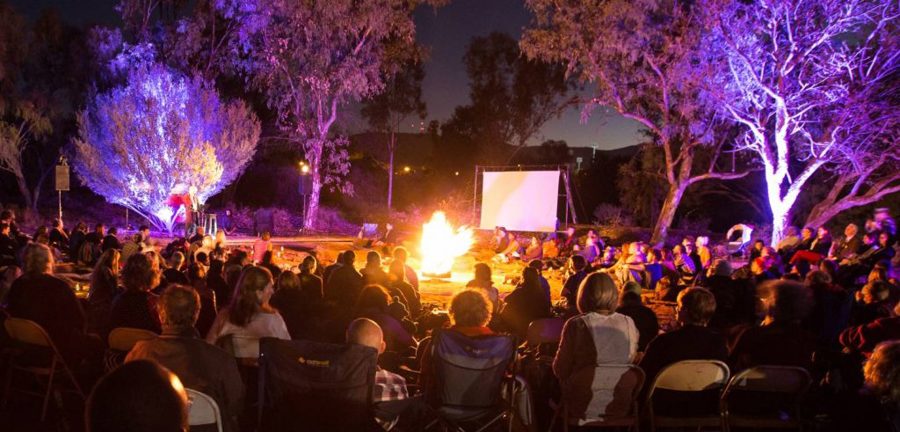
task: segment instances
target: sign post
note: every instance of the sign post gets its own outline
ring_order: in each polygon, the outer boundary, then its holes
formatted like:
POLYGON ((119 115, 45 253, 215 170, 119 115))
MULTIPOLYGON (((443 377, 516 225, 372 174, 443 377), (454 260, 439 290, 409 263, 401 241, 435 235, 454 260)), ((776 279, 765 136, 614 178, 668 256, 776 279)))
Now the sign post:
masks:
POLYGON ((55 168, 55 188, 58 193, 58 217, 61 222, 62 220, 62 206, 61 195, 62 191, 70 191, 70 177, 69 168, 65 156, 61 156, 58 164, 55 168))

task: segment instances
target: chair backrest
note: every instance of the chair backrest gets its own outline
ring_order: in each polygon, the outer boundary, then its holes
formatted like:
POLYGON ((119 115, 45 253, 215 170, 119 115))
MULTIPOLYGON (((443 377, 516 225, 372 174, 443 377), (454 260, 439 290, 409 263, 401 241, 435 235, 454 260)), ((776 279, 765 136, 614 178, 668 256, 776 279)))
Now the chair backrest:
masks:
POLYGON ((545 319, 539 319, 531 322, 528 327, 526 337, 526 341, 529 346, 538 346, 547 343, 558 343, 561 339, 562 332, 565 320, 561 318, 549 318, 545 319))
POLYGON ((195 426, 215 424, 219 432, 223 430, 221 414, 219 407, 213 398, 206 394, 192 389, 186 388, 189 399, 189 409, 188 418, 190 426, 195 426))
POLYGON ((11 317, 5 320, 4 325, 7 332, 11 339, 18 342, 43 347, 54 347, 52 341, 46 331, 40 325, 33 321, 11 317))
POLYGON ((769 365, 761 365, 740 372, 731 379, 722 397, 726 397, 730 393, 736 391, 766 392, 777 393, 800 393, 805 392, 811 383, 811 377, 805 369, 797 367, 769 365))
POLYGON ((259 356, 259 338, 253 336, 249 336, 234 334, 228 334, 222 336, 217 339, 215 345, 232 354, 235 358, 242 359, 252 359, 254 363, 259 356))
POLYGON ((260 372, 261 430, 274 431, 295 431, 298 424, 304 425, 304 429, 313 431, 348 430, 364 430, 375 424, 371 409, 371 397, 375 378, 377 354, 375 349, 361 345, 343 344, 339 345, 299 340, 282 340, 264 337, 260 341, 260 372))
POLYGON ((567 408, 569 418, 574 418, 590 420, 601 418, 618 418, 638 415, 634 410, 635 402, 639 395, 645 379, 645 374, 638 366, 627 364, 610 364, 583 368, 574 372, 562 386, 562 399, 567 408))
POLYGON ((725 363, 715 360, 685 360, 670 365, 662 370, 655 379, 648 393, 648 398, 652 396, 653 392, 657 389, 686 392, 695 392, 715 389, 724 387, 730 377, 730 371, 725 363))
POLYGON ((124 352, 127 352, 131 350, 137 342, 156 338, 158 335, 151 331, 143 329, 124 327, 120 327, 112 330, 108 337, 108 344, 111 349, 124 352))
POLYGON ((439 405, 475 409, 495 407, 501 398, 503 379, 508 368, 514 359, 516 348, 513 338, 505 335, 497 335, 474 337, 468 337, 458 332, 450 331, 436 331, 431 344, 435 384, 433 390, 436 394, 428 395, 429 400, 439 405))

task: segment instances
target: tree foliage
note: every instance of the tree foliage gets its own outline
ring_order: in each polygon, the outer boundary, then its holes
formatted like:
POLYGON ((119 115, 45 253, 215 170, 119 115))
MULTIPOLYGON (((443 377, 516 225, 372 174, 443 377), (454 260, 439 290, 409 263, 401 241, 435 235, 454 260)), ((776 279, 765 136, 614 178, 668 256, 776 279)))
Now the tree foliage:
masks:
POLYGON ((374 95, 383 88, 389 54, 396 52, 406 52, 401 46, 414 44, 415 31, 411 13, 420 1, 398 0, 337 0, 325 2, 301 2, 286 0, 252 0, 252 12, 242 14, 239 40, 248 40, 240 55, 240 66, 251 85, 263 94, 269 107, 277 113, 277 125, 290 139, 301 147, 310 166, 311 188, 305 226, 314 228, 322 186, 335 174, 324 171, 323 158, 331 140, 330 134, 342 108, 348 103, 374 95))
POLYGON ((78 115, 79 135, 74 142, 76 150, 73 166, 83 184, 113 203, 124 206, 143 216, 160 229, 172 231, 177 215, 168 205, 171 194, 184 193, 191 187, 197 187, 196 199, 202 203, 237 178, 254 155, 261 128, 254 114, 241 101, 222 102, 211 84, 199 77, 186 77, 158 64, 136 66, 128 75, 128 84, 92 98, 85 109, 78 115))
MULTIPOLYGON (((896 154, 897 97, 898 49, 897 19, 900 11, 895 1, 843 0, 802 1, 757 0, 727 3, 718 13, 717 31, 710 36, 710 56, 721 69, 711 82, 710 92, 728 117, 745 128, 741 144, 754 153, 763 166, 767 185, 766 192, 773 220, 772 243, 778 242, 791 219, 798 196, 814 176, 823 170, 833 169, 841 176, 854 175, 859 181, 838 178, 837 194, 828 202, 839 210, 857 205, 856 195, 862 190, 891 186, 873 181, 872 173, 896 157, 882 158, 884 152, 896 154), (837 199, 849 190, 850 199, 837 199)), ((878 173, 896 173, 888 167, 878 173)))
POLYGON ((457 108, 446 126, 460 134, 481 143, 486 153, 482 158, 501 162, 512 157, 497 149, 504 145, 523 146, 537 134, 545 123, 559 116, 576 102, 575 81, 567 79, 564 66, 525 57, 512 37, 502 33, 492 33, 486 36, 473 38, 467 48, 464 60, 470 84, 470 104, 457 108))
POLYGON ((747 172, 724 172, 719 169, 718 155, 729 144, 718 136, 714 108, 699 97, 713 71, 700 49, 706 43, 705 35, 713 23, 703 9, 709 5, 698 2, 678 2, 670 0, 613 0, 599 3, 589 0, 562 2, 551 0, 530 0, 526 3, 536 16, 535 22, 525 33, 521 45, 529 57, 565 64, 569 73, 578 76, 582 82, 594 85, 593 96, 582 113, 587 117, 596 106, 609 106, 626 118, 637 121, 649 132, 664 154, 664 176, 668 189, 653 231, 652 242, 663 242, 684 193, 691 184, 708 179, 732 179, 744 176, 747 172), (711 147, 714 157, 705 163, 697 160, 695 152, 703 146, 711 147))

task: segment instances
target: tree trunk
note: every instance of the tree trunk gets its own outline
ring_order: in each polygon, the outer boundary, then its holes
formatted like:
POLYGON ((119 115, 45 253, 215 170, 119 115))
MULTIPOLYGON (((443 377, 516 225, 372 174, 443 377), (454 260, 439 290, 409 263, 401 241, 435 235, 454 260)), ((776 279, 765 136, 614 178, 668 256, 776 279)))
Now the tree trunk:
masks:
POLYGON ((311 184, 306 211, 304 218, 304 229, 314 229, 316 223, 322 185, 321 161, 322 147, 325 140, 319 140, 317 147, 314 151, 307 153, 307 157, 310 167, 311 184))
POLYGON ((390 134, 390 140, 388 145, 389 157, 388 182, 387 203, 388 218, 390 219, 392 208, 393 183, 394 177, 394 156, 396 147, 395 136, 395 132, 392 130, 390 134))
POLYGON ((683 196, 684 191, 686 187, 684 184, 671 185, 661 208, 653 230, 650 243, 656 246, 662 245, 665 241, 667 237, 668 231, 673 220, 677 209, 683 196))
POLYGON ((33 211, 36 210, 36 203, 33 199, 32 193, 28 187, 25 178, 22 176, 16 175, 17 185, 20 192, 25 202, 25 208, 33 211))

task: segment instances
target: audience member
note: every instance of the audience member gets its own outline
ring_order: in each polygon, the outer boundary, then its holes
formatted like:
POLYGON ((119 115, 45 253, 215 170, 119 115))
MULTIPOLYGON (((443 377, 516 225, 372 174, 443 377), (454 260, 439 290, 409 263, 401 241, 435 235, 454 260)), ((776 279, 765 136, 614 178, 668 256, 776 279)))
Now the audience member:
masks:
POLYGON ((618 291, 614 281, 608 274, 596 272, 589 275, 583 280, 578 292, 577 303, 580 314, 569 319, 565 323, 560 344, 552 366, 554 373, 561 382, 565 382, 575 371, 585 367, 592 367, 602 364, 623 364, 630 363, 636 354, 639 338, 638 331, 632 319, 614 311, 618 301, 618 291))
POLYGON ((121 293, 118 282, 120 257, 119 250, 111 249, 103 253, 95 266, 91 276, 90 290, 88 296, 88 315, 89 327, 93 332, 102 333, 108 329, 113 300, 121 293))
MULTIPOLYGON (((619 305, 614 312, 630 317, 632 319, 639 333, 638 351, 643 352, 649 342, 655 338, 659 332, 659 325, 657 317, 653 310, 642 304, 641 296, 633 290, 625 289, 622 294, 619 305)), ((628 284, 634 284, 633 281, 628 284)))
POLYGON ((580 284, 588 274, 588 264, 583 256, 579 255, 573 255, 570 259, 570 267, 573 273, 567 278, 561 291, 561 296, 566 300, 567 310, 567 315, 572 316, 578 314, 577 303, 577 294, 580 284))
POLYGON ((360 272, 363 278, 363 284, 366 285, 377 284, 385 287, 389 285, 389 279, 387 273, 383 270, 381 256, 377 251, 372 250, 367 253, 366 258, 366 265, 360 272))
POLYGON ((206 340, 211 343, 216 343, 224 336, 232 335, 233 353, 236 358, 258 359, 259 355, 259 348, 258 339, 264 337, 272 337, 288 340, 290 336, 285 323, 279 312, 270 306, 269 301, 274 292, 274 285, 271 273, 265 268, 250 265, 243 270, 238 281, 234 296, 230 305, 219 313, 212 327, 206 336, 206 340))
POLYGON ((188 396, 178 376, 153 361, 142 360, 127 363, 117 368, 101 379, 94 388, 86 402, 85 421, 87 432, 183 432, 188 431, 188 396))
POLYGON ((341 255, 341 266, 333 270, 331 275, 326 279, 325 286, 325 299, 336 304, 341 308, 346 309, 352 308, 362 290, 363 284, 363 276, 354 268, 355 254, 352 250, 348 250, 341 255))
POLYGON ((154 287, 158 286, 161 276, 157 261, 153 260, 146 254, 137 254, 130 257, 121 271, 122 280, 125 290, 114 299, 110 313, 109 330, 120 327, 140 328, 158 333, 161 331, 157 310, 157 296, 150 292, 154 287))
POLYGON ((108 231, 106 236, 102 240, 100 248, 102 253, 109 249, 115 249, 122 250, 122 245, 120 241, 117 236, 118 231, 116 227, 111 227, 108 231))
POLYGON ((379 285, 366 285, 359 296, 355 309, 357 318, 363 317, 375 321, 383 331, 388 351, 404 354, 408 353, 410 349, 414 350, 417 344, 411 333, 402 325, 401 321, 389 313, 389 307, 391 303, 391 298, 387 290, 379 285))
POLYGON ((407 263, 409 255, 407 249, 401 246, 399 246, 394 248, 393 253, 393 260, 400 263, 404 268, 406 281, 416 290, 417 294, 419 290, 419 282, 417 272, 411 267, 407 263))
POLYGON ((505 305, 501 313, 501 318, 505 326, 515 335, 524 339, 529 324, 534 320, 551 317, 550 303, 541 285, 540 276, 537 270, 532 267, 526 267, 522 274, 522 281, 505 299, 505 305))
POLYGON ((476 263, 473 268, 474 278, 466 284, 466 288, 481 290, 491 303, 491 309, 492 315, 499 314, 501 307, 501 303, 498 289, 493 285, 492 272, 490 266, 485 263, 476 263))
POLYGON ((266 231, 261 234, 260 240, 259 238, 253 245, 253 262, 258 263, 262 261, 266 251, 271 251, 272 247, 271 236, 271 232, 266 231))
MULTIPOLYGON (((409 393, 407 388, 405 379, 401 376, 377 366, 375 376, 372 397, 376 419, 381 426, 387 430, 408 406, 409 393)), ((367 346, 376 350, 379 355, 384 353, 386 349, 386 343, 381 329, 377 323, 369 319, 359 318, 349 324, 346 334, 346 343, 367 346)))
POLYGON ((194 289, 180 285, 170 285, 160 297, 158 311, 163 333, 157 338, 138 342, 125 359, 126 363, 138 360, 152 360, 167 368, 177 375, 186 387, 202 392, 212 397, 217 403, 222 413, 225 431, 238 432, 237 418, 242 409, 243 384, 233 357, 228 353, 204 341, 196 329, 201 307, 200 297, 194 289))

